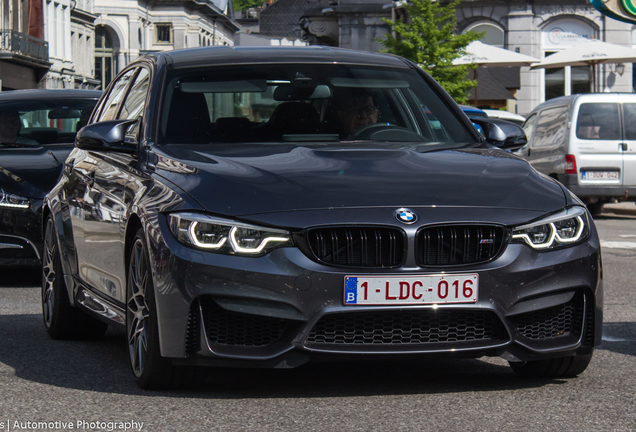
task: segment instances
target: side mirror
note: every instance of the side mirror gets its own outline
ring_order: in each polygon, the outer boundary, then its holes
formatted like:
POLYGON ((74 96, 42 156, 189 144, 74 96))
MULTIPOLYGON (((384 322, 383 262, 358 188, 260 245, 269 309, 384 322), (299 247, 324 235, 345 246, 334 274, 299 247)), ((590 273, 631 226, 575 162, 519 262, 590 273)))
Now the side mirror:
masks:
POLYGON ((127 143, 125 141, 126 130, 137 121, 135 120, 123 120, 113 120, 90 124, 82 128, 77 134, 75 140, 75 147, 86 150, 109 151, 119 152, 132 154, 137 151, 137 144, 127 143))
POLYGON ((527 144, 527 138, 524 131, 520 126, 505 120, 494 118, 472 118, 471 121, 481 127, 483 135, 488 143, 505 150, 517 150, 527 144))

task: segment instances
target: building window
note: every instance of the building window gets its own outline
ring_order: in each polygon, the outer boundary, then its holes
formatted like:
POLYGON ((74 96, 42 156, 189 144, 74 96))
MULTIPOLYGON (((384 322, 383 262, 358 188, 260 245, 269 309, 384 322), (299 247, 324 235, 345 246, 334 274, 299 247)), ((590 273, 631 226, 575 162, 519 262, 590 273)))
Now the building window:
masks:
POLYGON ((114 60, 113 55, 113 44, 110 36, 104 26, 97 26, 95 32, 95 78, 101 81, 100 89, 104 90, 113 79, 114 60))
POLYGON ((486 23, 482 22, 471 26, 466 29, 466 31, 485 32, 485 34, 480 40, 482 43, 502 48, 504 48, 505 39, 505 35, 504 30, 500 27, 492 23, 486 23))
POLYGON ((171 25, 169 24, 158 24, 156 25, 157 37, 157 42, 160 43, 171 43, 171 25))

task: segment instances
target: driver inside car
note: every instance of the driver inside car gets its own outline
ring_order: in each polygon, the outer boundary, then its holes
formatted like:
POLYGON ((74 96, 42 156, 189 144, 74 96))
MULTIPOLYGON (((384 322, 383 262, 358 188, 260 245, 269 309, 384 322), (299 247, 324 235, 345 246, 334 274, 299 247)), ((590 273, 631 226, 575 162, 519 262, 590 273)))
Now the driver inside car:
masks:
POLYGON ((348 137, 357 131, 367 126, 377 123, 380 112, 374 98, 373 94, 363 89, 354 89, 347 91, 343 91, 336 95, 335 103, 337 115, 341 125, 341 137, 348 137))

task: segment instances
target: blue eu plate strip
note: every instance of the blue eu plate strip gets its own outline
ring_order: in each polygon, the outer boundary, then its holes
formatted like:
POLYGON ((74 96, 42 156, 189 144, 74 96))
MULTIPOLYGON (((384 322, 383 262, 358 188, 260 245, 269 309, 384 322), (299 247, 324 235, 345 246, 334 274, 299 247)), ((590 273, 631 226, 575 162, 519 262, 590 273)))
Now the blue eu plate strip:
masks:
POLYGON ((345 280, 345 304, 357 304, 357 287, 358 281, 356 277, 347 277, 345 280))

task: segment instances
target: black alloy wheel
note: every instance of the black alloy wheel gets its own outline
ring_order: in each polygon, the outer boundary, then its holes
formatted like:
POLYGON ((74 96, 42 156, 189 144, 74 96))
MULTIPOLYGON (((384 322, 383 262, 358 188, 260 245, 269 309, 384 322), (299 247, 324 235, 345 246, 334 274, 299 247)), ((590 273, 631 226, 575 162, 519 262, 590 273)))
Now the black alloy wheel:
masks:
POLYGON ((129 358, 132 371, 140 388, 147 389, 159 389, 171 387, 175 374, 175 368, 169 359, 162 357, 160 352, 158 328, 155 300, 149 257, 143 230, 139 229, 134 239, 129 253, 127 283, 126 323, 129 358))
POLYGON ((41 284, 43 319, 47 333, 54 339, 65 339, 84 338, 93 339, 102 337, 107 329, 108 325, 71 306, 66 285, 64 279, 59 249, 57 245, 54 226, 52 218, 49 216, 46 221, 42 261, 42 274, 41 284))

